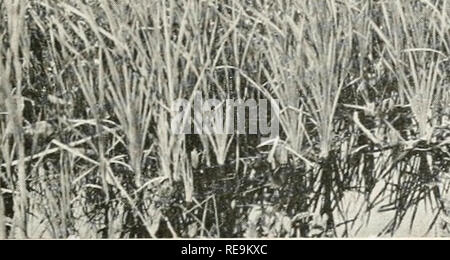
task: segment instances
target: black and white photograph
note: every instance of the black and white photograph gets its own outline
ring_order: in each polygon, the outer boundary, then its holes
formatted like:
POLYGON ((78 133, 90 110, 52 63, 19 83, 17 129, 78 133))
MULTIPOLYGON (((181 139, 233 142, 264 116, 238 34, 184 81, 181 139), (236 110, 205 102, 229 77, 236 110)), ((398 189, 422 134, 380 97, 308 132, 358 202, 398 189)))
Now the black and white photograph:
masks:
POLYGON ((184 241, 185 245, 172 248, 179 255, 261 255, 276 254, 266 240, 390 240, 405 239, 447 240, 450 235, 450 1, 443 0, 0 0, 0 240, 135 240, 184 241), (197 246, 196 241, 220 241, 231 241, 224 247, 197 246))

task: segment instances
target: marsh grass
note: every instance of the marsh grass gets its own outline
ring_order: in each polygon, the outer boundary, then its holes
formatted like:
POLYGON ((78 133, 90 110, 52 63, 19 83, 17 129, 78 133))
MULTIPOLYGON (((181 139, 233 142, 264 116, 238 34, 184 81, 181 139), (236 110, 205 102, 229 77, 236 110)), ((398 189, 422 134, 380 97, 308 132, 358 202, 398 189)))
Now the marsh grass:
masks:
MULTIPOLYGON (((447 1, 414 0, 406 1, 313 0, 239 1, 160 0, 144 1, 27 1, 0 1, 0 141, 0 238, 69 238, 250 237, 312 237, 369 235, 392 236, 409 234, 431 236, 431 230, 444 226, 448 210, 449 134, 449 61, 449 10, 447 1), (176 101, 183 98, 193 108, 198 96, 208 99, 257 100, 263 98, 273 104, 279 101, 280 136, 269 139, 264 135, 224 134, 209 130, 203 135, 174 133, 172 122, 179 114, 176 101)), ((190 126, 199 131, 199 116, 185 113, 178 127, 190 126)), ((217 129, 232 123, 230 118, 223 118, 210 126, 217 129)), ((223 102, 214 109, 225 109, 223 102)))

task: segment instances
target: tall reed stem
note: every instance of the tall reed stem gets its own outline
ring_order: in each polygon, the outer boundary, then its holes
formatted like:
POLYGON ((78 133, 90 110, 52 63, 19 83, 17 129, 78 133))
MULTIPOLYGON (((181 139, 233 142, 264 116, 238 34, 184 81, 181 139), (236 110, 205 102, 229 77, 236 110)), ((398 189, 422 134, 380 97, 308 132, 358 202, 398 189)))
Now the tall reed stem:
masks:
POLYGON ((6 239, 6 228, 5 213, 5 209, 3 197, 3 192, 4 191, 0 190, 0 240, 2 240, 6 239))

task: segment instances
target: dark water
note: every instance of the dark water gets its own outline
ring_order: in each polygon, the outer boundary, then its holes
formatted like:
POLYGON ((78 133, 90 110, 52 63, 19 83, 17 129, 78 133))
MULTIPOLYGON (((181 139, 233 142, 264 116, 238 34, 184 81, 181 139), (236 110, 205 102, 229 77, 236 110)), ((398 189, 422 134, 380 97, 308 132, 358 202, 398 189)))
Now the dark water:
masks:
MULTIPOLYGON (((2 195, 4 203, 5 209, 5 215, 6 217, 11 218, 13 217, 13 201, 12 194, 10 193, 3 193, 2 195)), ((7 187, 0 177, 0 188, 2 189, 7 187)))

